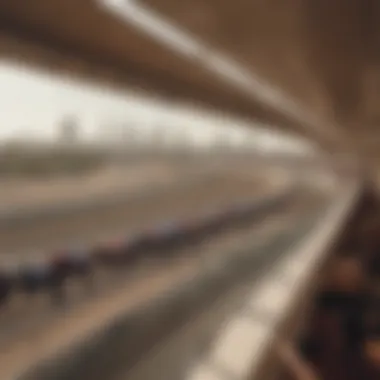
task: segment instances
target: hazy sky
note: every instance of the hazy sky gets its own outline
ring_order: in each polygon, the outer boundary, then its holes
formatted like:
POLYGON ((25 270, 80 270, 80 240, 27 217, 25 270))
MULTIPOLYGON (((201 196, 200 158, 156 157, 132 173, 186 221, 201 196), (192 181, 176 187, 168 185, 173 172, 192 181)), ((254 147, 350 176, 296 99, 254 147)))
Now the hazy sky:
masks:
POLYGON ((244 140, 249 133, 261 148, 268 149, 279 149, 279 144, 283 146, 283 140, 265 130, 264 133, 253 132, 252 125, 216 114, 211 114, 199 109, 195 110, 178 106, 174 107, 164 102, 130 92, 120 92, 81 81, 50 75, 41 71, 32 70, 23 66, 18 66, 3 60, 0 64, 0 139, 15 136, 54 138, 59 124, 65 116, 78 116, 84 134, 90 136, 98 133, 99 127, 106 128, 107 120, 117 123, 125 122, 129 125, 148 130, 153 127, 166 127, 174 130, 188 128, 194 140, 207 143, 213 139, 215 131, 222 129, 229 131, 235 128, 235 136, 244 140))
POLYGON ((118 121, 130 121, 131 124, 136 123, 142 128, 157 124, 168 124, 174 127, 179 124, 183 127, 192 126, 200 137, 207 134, 207 129, 212 129, 210 121, 178 108, 170 108, 164 103, 137 96, 131 93, 116 92, 112 90, 87 83, 54 77, 48 74, 16 66, 3 62, 0 66, 0 115, 1 119, 0 138, 20 133, 35 134, 47 136, 54 134, 58 123, 66 115, 78 115, 83 124, 85 131, 89 133, 97 129, 98 124, 105 124, 105 120, 118 121), (210 124, 209 128, 205 127, 210 124))

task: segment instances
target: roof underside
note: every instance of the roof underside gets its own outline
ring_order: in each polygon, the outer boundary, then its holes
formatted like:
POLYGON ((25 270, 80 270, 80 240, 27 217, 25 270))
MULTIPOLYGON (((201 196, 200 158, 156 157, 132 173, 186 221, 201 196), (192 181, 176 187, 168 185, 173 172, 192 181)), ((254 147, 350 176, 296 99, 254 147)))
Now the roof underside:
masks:
MULTIPOLYGON (((152 8, 213 46, 225 52, 283 89, 302 104, 313 110, 323 118, 338 121, 368 150, 368 141, 377 146, 373 137, 379 117, 376 105, 379 99, 378 88, 375 84, 378 79, 378 19, 380 2, 373 0, 331 0, 327 1, 301 0, 234 0, 142 0, 141 4, 152 8)), ((165 49, 157 42, 114 17, 91 0, 13 0, 0 3, 0 46, 3 55, 20 58, 55 70, 62 69, 86 77, 99 79, 115 85, 139 88, 165 96, 175 101, 186 100, 220 109, 224 111, 277 124, 288 130, 304 130, 302 126, 266 106, 261 105, 220 81, 205 69, 165 49)), ((324 133, 325 125, 321 125, 319 131, 324 133)))

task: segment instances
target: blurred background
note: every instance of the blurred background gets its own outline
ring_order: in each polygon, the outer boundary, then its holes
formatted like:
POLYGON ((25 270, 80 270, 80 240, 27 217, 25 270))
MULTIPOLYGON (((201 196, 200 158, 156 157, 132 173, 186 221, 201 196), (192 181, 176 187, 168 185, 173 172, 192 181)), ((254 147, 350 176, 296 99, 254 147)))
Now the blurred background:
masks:
MULTIPOLYGON (((236 380, 284 378, 286 371, 296 380, 309 379, 298 367, 313 367, 326 380, 337 363, 325 366, 299 348, 310 334, 316 297, 325 286, 320 274, 336 251, 349 251, 361 268, 374 266, 377 249, 378 135, 378 2, 374 0, 290 0, 286 1, 162 0, 17 0, 0 2, 0 378, 5 379, 111 379, 165 379, 212 380, 230 378, 236 380), (298 363, 290 363, 267 346, 282 337, 297 351, 298 363), (249 313, 252 327, 243 323, 249 313)), ((344 350, 330 354, 339 357, 344 350)))

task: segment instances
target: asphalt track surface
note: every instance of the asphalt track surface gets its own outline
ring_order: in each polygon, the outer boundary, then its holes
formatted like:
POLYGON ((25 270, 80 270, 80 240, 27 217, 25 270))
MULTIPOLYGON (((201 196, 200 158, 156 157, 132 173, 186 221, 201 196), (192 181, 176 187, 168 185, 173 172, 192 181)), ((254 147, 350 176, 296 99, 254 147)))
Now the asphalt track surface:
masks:
MULTIPOLYGON (((327 201, 319 193, 315 193, 309 189, 302 189, 293 200, 285 206, 272 211, 243 230, 228 232, 198 247, 191 247, 192 255, 182 255, 183 259, 171 261, 160 268, 153 267, 154 275, 145 273, 145 279, 149 278, 149 286, 145 283, 146 290, 141 290, 141 277, 134 285, 131 279, 120 286, 114 296, 102 300, 104 306, 97 305, 96 310, 112 309, 124 310, 124 317, 114 323, 110 331, 100 337, 95 337, 87 346, 81 347, 77 354, 71 353, 69 360, 62 360, 46 378, 53 379, 146 379, 156 378, 175 379, 182 378, 189 365, 208 345, 227 316, 235 310, 247 290, 264 270, 269 265, 314 225, 327 201), (152 299, 143 307, 143 293, 146 300, 152 299), (161 275, 167 280, 155 282, 161 275), (156 291, 156 295, 150 294, 153 287, 156 291), (158 297, 160 286, 163 296, 158 297), (172 290, 163 294, 164 288, 172 290), (104 351, 104 339, 108 348, 104 351), (124 305, 120 308, 121 300, 124 305)), ((23 350, 13 350, 19 360, 30 352, 24 344, 23 350)), ((65 326, 72 325, 73 319, 69 323, 56 320, 55 330, 64 330, 65 326)), ((12 347, 7 354, 3 350, 2 361, 12 362, 12 347)), ((30 336, 31 341, 48 344, 46 340, 30 336)), ((37 370, 37 375, 26 376, 26 379, 42 378, 37 370)), ((82 318, 83 327, 89 325, 88 318, 82 318)), ((81 317, 77 314, 76 322, 80 323, 81 317)))
MULTIPOLYGON (((21 296, 8 307, 0 312, 0 367, 5 368, 12 363, 15 356, 11 352, 19 352, 20 348, 23 353, 37 351, 36 347, 51 330, 57 329, 62 330, 62 322, 66 323, 76 316, 76 309, 80 309, 85 304, 95 305, 104 300, 110 301, 114 295, 124 291, 133 296, 129 303, 138 303, 155 290, 155 280, 159 289, 161 279, 164 283, 172 282, 179 279, 194 268, 201 258, 210 257, 210 252, 217 252, 217 247, 226 243, 226 239, 236 238, 248 233, 247 227, 242 231, 231 231, 221 236, 217 236, 201 245, 178 252, 177 258, 168 262, 145 262, 127 274, 123 272, 117 273, 113 272, 97 273, 95 291, 89 294, 82 283, 74 283, 69 285, 70 298, 65 310, 53 308, 45 294, 28 301, 21 296), (210 249, 210 244, 217 246, 210 249)), ((201 212, 230 203, 235 200, 251 199, 264 193, 270 189, 269 185, 258 182, 257 176, 247 177, 238 173, 218 172, 182 187, 180 192, 173 192, 162 194, 158 197, 144 199, 141 203, 135 202, 130 202, 120 211, 120 205, 112 211, 113 215, 121 212, 123 222, 112 228, 102 212, 102 226, 106 225, 114 233, 125 233, 131 229, 138 229, 166 218, 189 218, 197 216, 201 212)), ((22 256, 12 255, 14 259, 23 258, 28 253, 24 250, 22 256)))

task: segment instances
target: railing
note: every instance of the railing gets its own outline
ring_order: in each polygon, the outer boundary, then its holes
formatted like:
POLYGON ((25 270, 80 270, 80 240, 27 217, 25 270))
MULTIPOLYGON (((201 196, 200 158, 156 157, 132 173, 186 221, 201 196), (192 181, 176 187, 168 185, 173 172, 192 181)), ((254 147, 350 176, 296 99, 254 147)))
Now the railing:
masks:
POLYGON ((320 270, 341 231, 345 221, 356 202, 361 189, 359 183, 353 183, 339 194, 339 198, 328 210, 319 223, 318 227, 302 241, 288 255, 284 254, 284 260, 277 263, 253 290, 245 305, 226 325, 207 357, 195 365, 186 380, 224 380, 273 379, 281 372, 282 366, 274 349, 273 344, 277 338, 292 340, 296 337, 307 315, 314 291, 318 284, 320 270))

